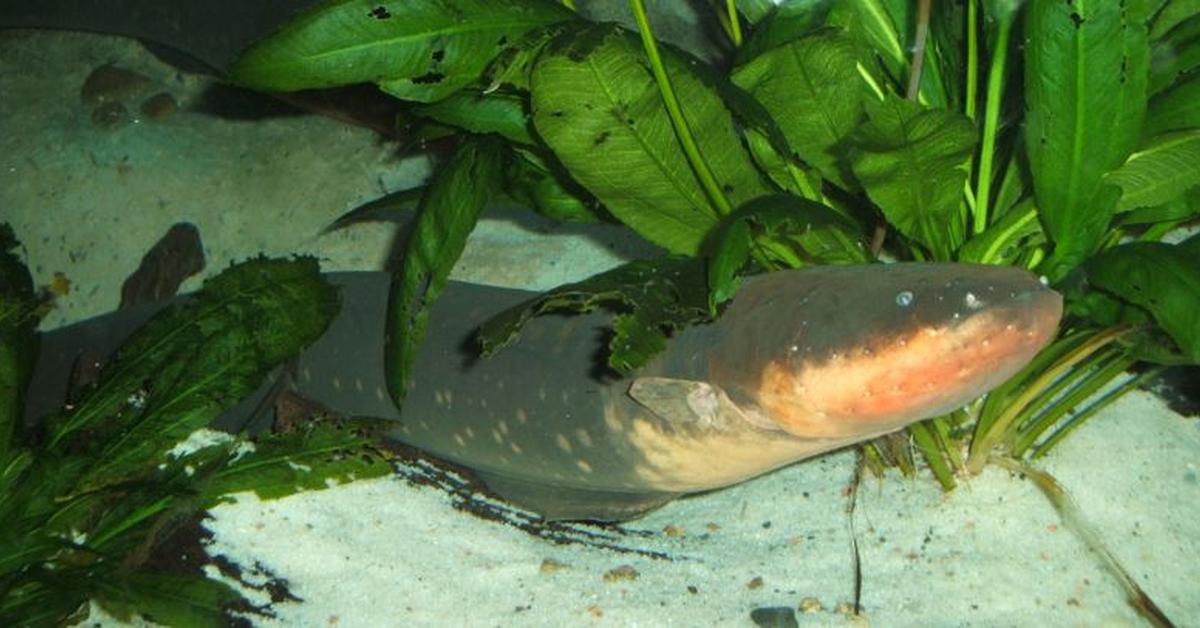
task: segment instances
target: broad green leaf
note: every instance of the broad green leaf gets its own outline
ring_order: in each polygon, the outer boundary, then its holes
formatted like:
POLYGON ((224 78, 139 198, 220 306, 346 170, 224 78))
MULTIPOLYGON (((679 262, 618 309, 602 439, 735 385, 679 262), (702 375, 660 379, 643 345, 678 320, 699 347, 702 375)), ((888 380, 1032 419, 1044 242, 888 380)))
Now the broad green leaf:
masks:
MULTIPOLYGON (((708 269, 711 311, 732 297, 738 287, 737 276, 750 261, 751 250, 756 249, 767 258, 775 258, 772 247, 783 247, 789 255, 806 264, 846 263, 866 263, 870 257, 857 225, 829 207, 793 195, 776 194, 751 200, 725 218, 714 233, 708 269)), ((791 266, 783 260, 778 260, 780 267, 791 266)))
POLYGON ((126 573, 114 569, 105 578, 89 578, 92 585, 91 594, 104 609, 123 621, 129 621, 140 615, 144 616, 159 625, 218 628, 230 624, 222 613, 237 602, 242 601, 241 595, 225 583, 198 575, 138 572, 126 573))
POLYGON ((1200 183, 1200 128, 1186 131, 1165 134, 1154 138, 1143 148, 1133 153, 1121 167, 1105 176, 1105 180, 1120 187, 1123 191, 1116 210, 1123 211, 1165 203, 1200 183))
POLYGON ((413 110, 418 115, 477 134, 495 133, 515 143, 532 146, 537 143, 532 137, 525 96, 516 93, 497 91, 487 93, 466 89, 457 92, 437 102, 415 106, 413 110))
MULTIPOLYGON (((681 149, 638 40, 629 33, 609 25, 597 25, 581 32, 558 38, 544 49, 532 72, 533 125, 575 179, 599 199, 612 215, 647 239, 675 253, 694 254, 718 217, 681 149)), ((736 205, 769 190, 742 146, 731 117, 715 90, 698 78, 691 65, 701 63, 664 48, 662 57, 686 119, 704 158, 730 202, 736 205)))
POLYGON ((1055 281, 1093 252, 1104 237, 1120 191, 1103 181, 1103 174, 1119 166, 1138 143, 1145 111, 1148 58, 1145 5, 1141 0, 1122 3, 1083 0, 1071 3, 1054 0, 1031 0, 1025 14, 1025 89, 1027 109, 1025 143, 1041 217, 1055 248, 1043 271, 1055 281))
POLYGON ((1089 283, 1148 311, 1163 329, 1175 342, 1192 363, 1200 363, 1200 257, 1193 255, 1183 246, 1152 242, 1133 242, 1107 250, 1088 261, 1086 268, 1089 283))
POLYGON ((1200 13, 1200 0, 1165 0, 1162 4, 1162 8, 1156 11, 1150 29, 1150 36, 1152 40, 1157 40, 1163 37, 1181 22, 1200 13))
POLYGON ((385 456, 375 445, 379 440, 372 433, 386 422, 356 418, 347 420, 328 420, 314 421, 291 433, 273 433, 255 437, 252 441, 252 447, 226 457, 224 464, 199 482, 199 498, 206 507, 214 506, 226 496, 237 492, 254 491, 260 499, 275 499, 306 490, 321 490, 337 483, 382 476, 392 472, 385 456))
POLYGON ((908 71, 908 55, 906 51, 906 37, 894 18, 889 6, 892 2, 885 0, 857 0, 853 2, 840 2, 835 4, 829 16, 828 24, 840 26, 847 30, 854 39, 873 52, 895 85, 903 85, 907 79, 908 71))
POLYGON ((609 343, 608 366, 620 373, 627 373, 643 365, 665 347, 667 333, 708 319, 707 296, 703 261, 695 258, 668 257, 659 259, 634 261, 576 283, 563 285, 492 317, 480 327, 479 340, 485 356, 500 350, 515 341, 522 326, 535 316, 556 312, 590 312, 602 307, 621 310, 613 319, 614 336, 609 343))
POLYGON ((854 189, 853 176, 848 172, 841 155, 842 143, 863 119, 863 100, 872 96, 856 68, 858 56, 853 42, 839 33, 826 30, 793 41, 765 52, 734 71, 732 81, 760 102, 774 119, 798 157, 818 169, 823 176, 845 189, 854 189))
POLYGON ((962 115, 945 110, 927 109, 913 102, 890 96, 883 102, 867 101, 867 120, 852 137, 851 162, 854 173, 871 199, 899 232, 927 248, 936 260, 948 260, 962 242, 963 236, 958 208, 967 174, 965 165, 975 146, 976 132, 971 122, 962 115))
POLYGON ((274 34, 250 47, 228 70, 233 81, 265 91, 290 91, 371 82, 399 98, 427 102, 438 99, 479 79, 487 63, 502 49, 531 29, 555 22, 573 19, 573 14, 553 0, 337 0, 320 4, 292 19, 274 34))
POLYGON ((1119 220, 1122 225, 1162 223, 1184 221, 1196 217, 1200 217, 1200 186, 1197 186, 1163 204, 1133 210, 1120 215, 1119 220))
POLYGON ((385 346, 385 362, 389 392, 398 404, 404 399, 413 358, 427 328, 429 309, 445 285, 451 271, 464 249, 467 237, 473 229, 487 201, 499 188, 503 163, 502 144, 496 137, 469 137, 438 170, 421 199, 418 212, 404 247, 403 258, 391 281, 389 297, 385 346))
MULTIPOLYGON (((761 21, 765 19, 773 11, 778 7, 780 3, 770 0, 739 0, 737 3, 737 9, 741 16, 751 24, 761 26, 761 21)), ((786 4, 799 4, 800 2, 794 1, 786 4)))
POLYGON ((165 459, 166 452, 254 390, 273 367, 321 335, 339 306, 336 290, 321 279, 316 259, 302 258, 292 261, 257 259, 238 265, 207 281, 192 303, 163 311, 135 333, 106 368, 99 383, 72 412, 49 424, 51 450, 83 447, 95 462, 77 488, 78 493, 98 489, 146 472, 165 459), (83 431, 82 442, 74 442, 83 431))
MULTIPOLYGON (((753 30, 751 35, 737 51, 737 65, 742 65, 762 53, 797 39, 822 26, 831 8, 835 4, 835 0, 794 0, 774 7, 766 14, 753 30)), ((739 10, 743 7, 739 1, 739 10)))
POLYGON ((531 150, 515 149, 506 163, 503 185, 505 192, 515 200, 552 219, 564 222, 599 222, 607 217, 597 200, 569 177, 557 163, 542 158, 531 150))
POLYGON ((1182 77, 1200 67, 1200 13, 1195 13, 1178 23, 1160 39, 1156 39, 1151 47, 1150 66, 1148 84, 1148 92, 1153 95, 1172 86, 1182 77))
POLYGON ((525 93, 529 91, 530 77, 535 61, 545 46, 557 37, 568 37, 572 33, 580 33, 592 27, 592 23, 582 20, 559 22, 531 30, 513 44, 504 49, 490 64, 485 71, 486 91, 505 87, 525 93))
POLYGON ((1193 128, 1200 128, 1200 72, 1197 72, 1165 91, 1154 96, 1150 102, 1146 120, 1145 135, 1152 136, 1171 131, 1193 128))
MULTIPOLYGON (((6 469, 11 459, 13 444, 20 444, 23 422, 24 392, 31 375, 37 349, 35 331, 38 321, 34 311, 36 305, 31 274, 15 253, 18 243, 9 225, 3 222, 0 226, 0 480, 7 476, 6 469)), ((3 507, 3 492, 0 493, 0 507, 3 507)), ((0 491, 6 482, 0 481, 0 491)))

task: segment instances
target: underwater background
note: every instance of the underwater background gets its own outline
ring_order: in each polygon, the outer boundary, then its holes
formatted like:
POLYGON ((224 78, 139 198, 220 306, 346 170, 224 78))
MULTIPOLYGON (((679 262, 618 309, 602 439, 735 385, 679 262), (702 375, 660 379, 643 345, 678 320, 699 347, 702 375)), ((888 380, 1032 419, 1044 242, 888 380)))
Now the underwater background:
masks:
MULTIPOLYGON (((1113 577, 1068 528, 1032 483, 993 466, 947 496, 926 473, 908 480, 895 473, 860 485, 852 532, 845 491, 855 472, 855 453, 842 451, 728 489, 680 500, 617 529, 571 524, 555 528, 560 543, 528 534, 521 519, 488 519, 456 505, 462 499, 434 484, 446 481, 427 469, 266 502, 249 495, 211 511, 204 548, 241 569, 244 580, 285 582, 290 595, 270 604, 271 617, 250 615, 260 625, 753 625, 752 610, 797 607, 800 625, 1139 625, 1113 577), (861 553, 863 618, 843 612, 854 594, 852 534, 861 553)), ((430 173, 426 156, 403 156, 371 131, 324 117, 282 110, 264 98, 219 88, 213 78, 165 62, 135 40, 81 33, 0 30, 0 220, 12 223, 37 284, 63 290, 43 330, 117 309, 123 281, 173 223, 192 223, 202 239, 206 269, 181 287, 186 292, 235 261, 258 255, 316 254, 325 270, 378 270, 391 253, 397 224, 363 223, 322 235, 332 218, 383 193, 410 187, 430 173), (107 65, 122 71, 109 85, 84 89, 96 70, 107 65)), ((1200 421, 1173 413, 1158 396, 1138 390, 1094 418, 1043 460, 1134 578, 1180 626, 1200 624, 1200 421)), ((614 228, 561 226, 502 208, 485 216, 454 273, 455 279, 540 290, 580 279, 646 250, 614 228)), ((273 601, 268 591, 246 589, 246 595, 264 604, 273 601)))

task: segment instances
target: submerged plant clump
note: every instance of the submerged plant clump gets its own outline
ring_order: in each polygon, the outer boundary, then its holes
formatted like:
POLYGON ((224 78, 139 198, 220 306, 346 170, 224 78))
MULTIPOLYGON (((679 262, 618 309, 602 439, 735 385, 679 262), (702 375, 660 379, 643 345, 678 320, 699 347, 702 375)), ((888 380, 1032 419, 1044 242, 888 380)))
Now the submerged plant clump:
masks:
POLYGON ((165 572, 153 566, 152 556, 175 531, 237 492, 252 491, 267 499, 390 472, 390 465, 376 453, 364 422, 353 429, 333 421, 315 422, 287 433, 229 434, 204 429, 220 414, 254 390, 270 370, 321 334, 339 306, 335 290, 321 279, 315 260, 253 260, 233 267, 206 282, 203 289, 185 304, 162 311, 126 341, 95 384, 83 389, 68 407, 26 425, 22 400, 36 354, 38 305, 29 273, 12 252, 17 244, 7 224, 0 228, 0 474, 0 625, 51 626, 85 618, 89 599, 119 618, 128 618, 135 612, 167 625, 222 625, 222 613, 235 605, 252 609, 231 586, 197 573, 165 572))
MULTIPOLYGON (((1200 363, 1200 237, 1169 245, 1162 236, 1200 215, 1200 123, 1194 105, 1200 80, 1200 16, 1187 1, 1070 4, 1051 0, 978 0, 954 4, 901 0, 713 3, 728 54, 715 66, 656 40, 641 0, 629 2, 638 32, 582 19, 568 2, 525 0, 438 2, 378 2, 371 13, 355 2, 331 2, 306 12, 248 50, 230 70, 232 80, 262 90, 291 90, 369 82, 406 103, 415 136, 457 138, 457 147, 426 186, 371 203, 370 208, 416 205, 417 216, 392 292, 388 354, 393 396, 399 399, 429 311, 487 201, 504 195, 557 220, 617 221, 680 258, 644 261, 562 288, 484 327, 481 340, 488 349, 506 344, 527 317, 543 311, 619 306, 608 366, 625 373, 655 354, 671 330, 712 317, 736 290, 739 274, 822 263, 859 263, 886 258, 1014 265, 1040 273, 1067 297, 1068 314, 1058 340, 1016 377, 971 407, 908 430, 939 480, 949 489, 956 469, 977 472, 994 454, 1023 457, 1042 455, 1101 407, 1166 365, 1200 363), (1097 393, 1139 362, 1153 367, 1097 397, 1097 393)), ((869 460, 914 468, 908 448, 884 443, 868 448, 869 460)))

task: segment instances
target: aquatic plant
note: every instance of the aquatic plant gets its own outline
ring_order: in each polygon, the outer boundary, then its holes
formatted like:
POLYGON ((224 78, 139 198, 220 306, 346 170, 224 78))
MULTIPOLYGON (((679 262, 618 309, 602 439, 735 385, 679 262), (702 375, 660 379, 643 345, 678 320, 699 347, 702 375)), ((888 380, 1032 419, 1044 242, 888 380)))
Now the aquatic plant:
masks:
MULTIPOLYGON (((540 311, 618 306, 609 365, 622 372, 645 362, 671 330, 713 316, 736 289, 740 273, 821 263, 858 263, 884 257, 1015 265, 1039 272, 1066 295, 1068 311, 1059 339, 1023 372, 969 408, 909 429, 937 478, 949 489, 956 470, 976 472, 995 455, 1041 456, 1097 410, 1165 365, 1200 363, 1200 238, 1167 245, 1162 236, 1200 215, 1199 18, 1193 3, 1180 0, 1074 3, 1045 0, 976 0, 931 7, 929 0, 794 1, 744 0, 712 3, 729 52, 715 66, 656 40, 641 0, 629 1, 639 32, 579 18, 570 3, 545 0, 376 1, 340 0, 307 11, 249 49, 230 69, 231 80, 267 92, 369 83, 405 102, 414 137, 455 138, 454 148, 427 185, 374 202, 371 209, 414 205, 417 213, 392 285, 388 361, 394 395, 398 400, 429 311, 486 203, 502 195, 559 220, 615 220, 679 258, 639 262, 550 293, 485 329, 484 346, 502 346, 525 318, 540 311), (1137 362, 1155 366, 1114 388, 1107 387, 1137 362)), ((914 468, 907 446, 870 448, 870 460, 914 468)))
POLYGON ((238 492, 253 491, 265 499, 390 472, 390 465, 377 454, 365 432, 371 424, 356 423, 353 428, 331 421, 309 423, 289 432, 248 435, 205 430, 214 419, 257 387, 270 370, 321 334, 339 306, 335 290, 321 279, 315 260, 253 260, 234 266, 210 280, 185 304, 163 310, 125 342, 95 383, 82 389, 68 406, 30 425, 25 422, 22 400, 36 354, 39 301, 28 272, 13 252, 17 244, 7 224, 0 229, 0 531, 0 626, 54 626, 86 618, 89 599, 123 620, 136 612, 164 625, 224 625, 222 613, 235 605, 249 612, 255 607, 227 584, 201 574, 165 570, 151 559, 175 531, 238 492))

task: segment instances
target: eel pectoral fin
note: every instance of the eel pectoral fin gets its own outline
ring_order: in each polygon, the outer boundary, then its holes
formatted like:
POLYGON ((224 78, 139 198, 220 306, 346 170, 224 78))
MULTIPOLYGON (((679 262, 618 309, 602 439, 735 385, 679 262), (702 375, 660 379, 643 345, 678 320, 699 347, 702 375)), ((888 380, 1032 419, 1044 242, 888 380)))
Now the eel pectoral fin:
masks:
POLYGON ((702 381, 657 377, 644 377, 633 380, 628 392, 633 399, 671 427, 683 427, 687 426, 705 429, 721 429, 748 420, 745 412, 718 386, 702 381))
POLYGON ((491 472, 475 471, 476 475, 497 495, 514 504, 537 513, 545 520, 588 520, 604 522, 615 522, 633 519, 659 507, 679 496, 678 492, 621 491, 575 488, 529 481, 491 472))

